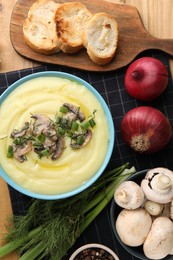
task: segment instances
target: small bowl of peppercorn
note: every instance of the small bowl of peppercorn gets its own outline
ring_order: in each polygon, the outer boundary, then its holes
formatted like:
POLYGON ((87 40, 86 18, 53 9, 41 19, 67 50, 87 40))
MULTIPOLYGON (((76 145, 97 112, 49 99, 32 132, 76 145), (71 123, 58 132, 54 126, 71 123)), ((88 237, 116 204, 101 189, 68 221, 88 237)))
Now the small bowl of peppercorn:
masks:
POLYGON ((79 248, 70 256, 69 260, 83 260, 88 259, 88 260, 92 259, 95 260, 99 259, 106 260, 119 260, 118 256, 109 248, 107 246, 95 243, 90 243, 92 244, 87 244, 79 248))

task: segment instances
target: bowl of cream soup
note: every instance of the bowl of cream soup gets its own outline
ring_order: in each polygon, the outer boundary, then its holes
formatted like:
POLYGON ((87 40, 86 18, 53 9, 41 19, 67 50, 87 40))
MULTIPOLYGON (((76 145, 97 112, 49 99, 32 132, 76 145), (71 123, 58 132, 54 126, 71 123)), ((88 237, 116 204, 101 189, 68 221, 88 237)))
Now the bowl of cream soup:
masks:
POLYGON ((98 179, 105 169, 110 159, 114 145, 114 127, 112 117, 109 108, 100 94, 87 82, 71 74, 60 72, 51 71, 49 72, 41 72, 29 75, 20 79, 7 88, 0 97, 0 121, 2 122, 0 128, 0 176, 12 187, 22 193, 31 197, 49 200, 66 198, 75 195, 89 187, 98 179))

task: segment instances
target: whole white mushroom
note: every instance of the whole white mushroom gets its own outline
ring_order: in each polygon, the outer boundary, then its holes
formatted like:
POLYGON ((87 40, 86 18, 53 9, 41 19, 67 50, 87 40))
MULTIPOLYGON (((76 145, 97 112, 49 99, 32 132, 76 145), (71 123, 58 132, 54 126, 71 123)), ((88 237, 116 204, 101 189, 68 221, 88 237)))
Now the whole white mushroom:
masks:
POLYGON ((147 199, 158 203, 163 203, 163 204, 171 202, 173 199, 173 172, 170 170, 166 168, 160 167, 156 168, 155 168, 148 171, 145 177, 142 181, 141 183, 141 187, 147 199))
POLYGON ((152 220, 151 217, 146 210, 142 208, 138 208, 133 210, 123 209, 119 214, 116 220, 115 226, 118 234, 122 242, 128 245, 133 247, 142 245, 144 242, 150 230, 152 224, 152 220))
POLYGON ((173 245, 173 223, 169 218, 165 217, 157 217, 153 222, 151 229, 143 245, 144 254, 150 259, 161 259, 167 256, 171 252, 173 245))
POLYGON ((125 181, 120 184, 115 191, 114 195, 114 199, 117 204, 121 207, 127 209, 135 209, 140 207, 144 201, 144 194, 142 188, 138 184, 133 181, 128 180, 130 181, 125 181))
POLYGON ((144 204, 144 207, 151 216, 157 216, 162 213, 163 209, 164 209, 164 205, 153 201, 147 200, 146 200, 144 204))

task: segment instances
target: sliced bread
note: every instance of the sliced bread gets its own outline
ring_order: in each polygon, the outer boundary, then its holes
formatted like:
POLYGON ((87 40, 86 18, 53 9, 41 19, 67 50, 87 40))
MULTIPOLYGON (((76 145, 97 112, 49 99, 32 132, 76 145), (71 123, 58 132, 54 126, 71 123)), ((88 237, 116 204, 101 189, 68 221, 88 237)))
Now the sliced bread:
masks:
POLYGON ((56 18, 55 16, 57 32, 59 42, 61 43, 60 48, 64 53, 74 53, 78 51, 82 48, 83 48, 82 39, 82 33, 86 24, 93 14, 88 10, 86 6, 78 2, 67 2, 59 6, 56 12, 56 18))
POLYGON ((116 21, 113 17, 106 13, 102 12, 103 13, 99 13, 93 14, 92 18, 89 20, 83 32, 82 36, 83 44, 87 50, 87 52, 90 58, 96 63, 101 65, 105 65, 106 64, 112 60, 116 52, 118 40, 118 25, 116 21))
POLYGON ((50 0, 38 0, 30 7, 27 18, 24 22, 23 29, 24 38, 26 43, 34 50, 40 53, 47 54, 47 55, 52 54, 59 51, 60 43, 59 43, 56 31, 55 14, 60 4, 50 0))

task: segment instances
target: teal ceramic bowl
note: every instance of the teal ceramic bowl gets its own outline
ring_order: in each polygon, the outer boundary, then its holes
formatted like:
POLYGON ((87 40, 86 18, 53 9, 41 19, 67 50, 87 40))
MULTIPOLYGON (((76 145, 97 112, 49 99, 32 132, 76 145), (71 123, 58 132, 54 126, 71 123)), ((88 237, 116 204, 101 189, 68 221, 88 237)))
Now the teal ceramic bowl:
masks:
MULTIPOLYGON (((129 254, 134 256, 138 258, 136 259, 147 260, 151 260, 144 255, 143 251, 142 246, 135 247, 131 247, 123 243, 120 238, 116 230, 115 225, 116 220, 118 216, 118 215, 122 209, 122 208, 117 205, 113 199, 111 204, 110 213, 111 224, 115 237, 119 243, 129 254)), ((141 183, 142 179, 144 179, 145 176, 148 170, 144 170, 137 172, 127 179, 133 181, 134 181, 139 184, 141 183)), ((166 257, 161 259, 164 260, 172 260, 173 258, 173 256, 169 255, 166 257)))
MULTIPOLYGON (((54 200, 67 198, 75 195, 83 191, 94 183, 101 175, 104 171, 111 157, 114 145, 114 126, 112 117, 109 109, 106 103, 102 97, 94 87, 93 87, 88 83, 82 79, 76 76, 67 73, 51 71, 49 72, 41 72, 29 75, 20 79, 14 83, 8 88, 6 89, 0 97, 0 106, 8 96, 12 92, 22 84, 28 81, 29 80, 40 77, 53 77, 69 79, 69 80, 74 81, 80 84, 81 84, 94 94, 97 99, 100 103, 103 109, 107 119, 108 127, 110 135, 107 151, 106 155, 102 164, 98 171, 86 182, 81 186, 71 191, 61 194, 57 194, 49 195, 32 192, 24 188, 16 183, 9 177, 7 172, 5 172, 3 168, 0 166, 0 176, 12 187, 18 191, 28 196, 35 198, 47 200, 54 200)), ((1 127, 3 127, 3 124, 1 124, 1 127)))

